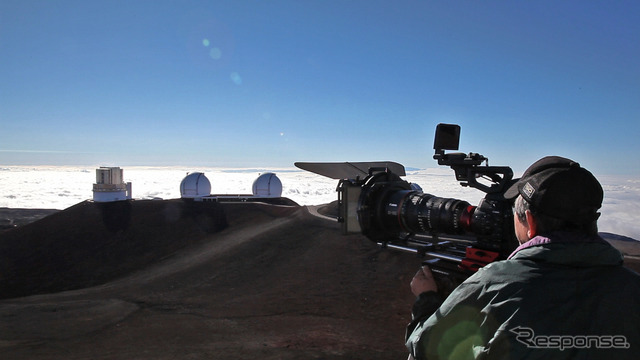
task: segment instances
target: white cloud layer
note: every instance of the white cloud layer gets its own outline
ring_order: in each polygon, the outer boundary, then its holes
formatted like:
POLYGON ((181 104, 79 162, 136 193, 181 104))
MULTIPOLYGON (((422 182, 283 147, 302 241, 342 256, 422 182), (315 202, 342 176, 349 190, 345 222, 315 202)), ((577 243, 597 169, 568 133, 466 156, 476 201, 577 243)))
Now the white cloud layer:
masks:
MULTIPOLYGON (((171 199, 180 197, 179 184, 187 173, 197 171, 204 172, 212 184, 212 194, 251 194, 253 181, 263 172, 275 172, 283 185, 283 196, 291 199, 301 205, 315 205, 328 203, 337 199, 336 189, 337 181, 294 168, 280 169, 189 168, 184 167, 124 167, 124 179, 133 183, 133 197, 137 199, 149 199, 154 198, 171 199)), ((0 207, 19 208, 47 208, 64 209, 77 203, 92 198, 92 185, 95 181, 95 168, 80 167, 22 166, 12 166, 0 168, 0 207)), ((599 176, 605 192, 605 196, 598 230, 640 239, 640 179, 618 176, 599 176)), ((453 171, 443 168, 408 171, 406 180, 420 185, 424 192, 441 197, 450 197, 465 200, 476 206, 485 195, 478 190, 460 186, 455 180, 453 171)))

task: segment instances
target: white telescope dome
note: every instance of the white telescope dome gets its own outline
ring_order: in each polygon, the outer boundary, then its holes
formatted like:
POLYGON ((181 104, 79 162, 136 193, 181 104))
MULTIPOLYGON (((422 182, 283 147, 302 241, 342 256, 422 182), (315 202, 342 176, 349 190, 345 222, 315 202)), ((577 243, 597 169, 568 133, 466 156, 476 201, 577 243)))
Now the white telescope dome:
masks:
POLYGON ((281 197, 282 191, 282 184, 278 177, 273 173, 264 173, 257 178, 253 183, 252 190, 254 196, 259 197, 281 197))
POLYGON ((182 181, 180 185, 180 192, 182 198, 192 198, 205 196, 209 196, 211 191, 211 184, 207 178, 203 173, 199 172, 195 172, 187 175, 182 181))

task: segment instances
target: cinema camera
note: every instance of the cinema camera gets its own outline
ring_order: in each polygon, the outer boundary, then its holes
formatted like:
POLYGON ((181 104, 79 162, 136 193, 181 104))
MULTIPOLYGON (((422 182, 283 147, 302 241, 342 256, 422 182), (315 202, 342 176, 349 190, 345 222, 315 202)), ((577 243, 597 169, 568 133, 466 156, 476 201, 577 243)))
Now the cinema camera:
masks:
POLYGON ((460 282, 488 263, 505 258, 514 250, 517 244, 513 229, 513 216, 511 203, 503 196, 514 175, 510 167, 488 166, 488 158, 476 153, 445 153, 445 150, 459 150, 460 125, 439 124, 436 129, 434 144, 435 156, 439 165, 449 166, 454 170, 456 179, 461 185, 475 188, 487 194, 476 207, 463 200, 439 197, 422 192, 400 177, 405 175, 404 166, 393 162, 347 163, 295 163, 299 168, 340 180, 337 188, 339 215, 343 234, 361 233, 383 247, 416 253, 427 258, 426 262, 438 277, 460 282))

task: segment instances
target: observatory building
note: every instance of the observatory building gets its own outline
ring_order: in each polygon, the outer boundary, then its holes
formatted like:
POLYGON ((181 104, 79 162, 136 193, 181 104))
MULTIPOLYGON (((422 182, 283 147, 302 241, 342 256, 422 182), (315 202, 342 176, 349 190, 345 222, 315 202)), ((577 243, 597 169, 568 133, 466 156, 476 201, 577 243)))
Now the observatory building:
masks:
POLYGON ((210 195, 211 191, 211 183, 203 173, 199 172, 195 172, 193 173, 189 173, 182 181, 180 185, 180 192, 182 198, 200 198, 205 197, 210 195))
POLYGON ((252 189, 252 194, 211 194, 211 183, 203 173, 199 172, 194 172, 187 175, 182 181, 180 185, 181 199, 190 199, 196 201, 214 201, 218 202, 222 201, 227 202, 239 201, 243 202, 250 201, 259 201, 267 198, 272 199, 277 198, 281 198, 282 192, 282 184, 279 178, 273 173, 266 173, 262 174, 253 182, 252 189))
POLYGON ((278 177, 273 173, 265 173, 261 175, 253 182, 252 189, 253 196, 258 197, 266 197, 268 198, 281 197, 282 191, 282 184, 278 177))
POLYGON ((131 182, 125 183, 123 180, 123 170, 118 167, 101 167, 96 170, 96 182, 93 186, 93 200, 96 202, 110 202, 131 199, 132 195, 132 186, 131 182))

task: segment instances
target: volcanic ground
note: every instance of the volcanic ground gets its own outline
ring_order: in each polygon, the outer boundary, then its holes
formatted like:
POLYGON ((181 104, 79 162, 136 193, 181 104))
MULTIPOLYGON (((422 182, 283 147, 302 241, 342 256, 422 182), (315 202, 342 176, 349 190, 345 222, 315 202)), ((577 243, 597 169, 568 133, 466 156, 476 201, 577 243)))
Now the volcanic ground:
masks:
MULTIPOLYGON (((414 255, 381 249, 361 235, 342 236, 336 221, 313 215, 318 210, 283 199, 276 203, 201 203, 178 200, 156 201, 131 201, 103 204, 85 201, 63 211, 40 213, 39 220, 0 232, 0 316, 0 359, 6 359, 334 359, 375 359, 406 358, 403 338, 413 299, 408 284, 422 261, 414 255)), ((613 242, 627 254, 626 265, 638 271, 638 248, 636 243, 614 238, 613 242)), ((9 215, 18 213, 10 209, 0 209, 9 215)))
POLYGON ((289 359, 305 358, 328 359, 366 358, 375 359, 406 357, 403 344, 404 328, 410 318, 409 310, 413 300, 408 285, 421 260, 411 255, 380 250, 363 236, 341 236, 337 223, 310 214, 307 207, 252 203, 186 203, 181 200, 155 201, 148 200, 103 204, 84 202, 29 224, 0 233, 0 297, 5 298, 0 303, 0 359, 238 359, 242 358, 289 359))

